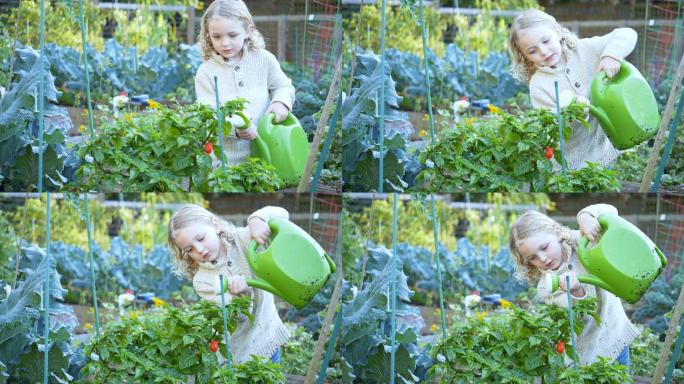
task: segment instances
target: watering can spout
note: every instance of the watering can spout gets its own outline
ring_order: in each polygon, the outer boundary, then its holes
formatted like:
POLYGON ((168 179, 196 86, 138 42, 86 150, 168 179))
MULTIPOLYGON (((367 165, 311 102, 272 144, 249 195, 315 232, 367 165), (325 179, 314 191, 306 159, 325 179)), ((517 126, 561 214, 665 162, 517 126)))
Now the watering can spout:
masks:
POLYGON ((601 288, 608 291, 612 291, 612 288, 605 282, 599 278, 595 276, 591 275, 588 275, 584 276, 579 276, 578 279, 579 282, 589 284, 600 287, 601 288))
POLYGON ((592 115, 599 121, 599 123, 604 130, 608 136, 614 135, 616 132, 615 128, 611 121, 603 110, 598 108, 593 105, 588 105, 589 110, 592 115))
POLYGON ((280 292, 274 287, 265 281, 261 279, 246 279, 246 282, 249 286, 267 291, 277 296, 283 296, 281 292, 280 292))

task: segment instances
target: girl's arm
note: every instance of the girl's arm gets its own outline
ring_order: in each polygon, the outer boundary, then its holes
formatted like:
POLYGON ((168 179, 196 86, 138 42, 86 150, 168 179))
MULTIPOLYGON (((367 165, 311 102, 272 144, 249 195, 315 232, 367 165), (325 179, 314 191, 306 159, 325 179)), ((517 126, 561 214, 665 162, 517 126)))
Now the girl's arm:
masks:
POLYGON ((586 207, 579 211, 577 215, 578 221, 581 214, 588 214, 594 218, 598 218, 598 216, 602 214, 607 213, 618 215, 618 210, 613 206, 609 204, 595 204, 586 207))
POLYGON ((268 223, 270 219, 279 218, 289 220, 289 213, 284 208, 273 206, 267 206, 258 210, 251 214, 248 218, 247 223, 254 218, 260 219, 266 223, 268 223))
POLYGON ((215 107, 216 103, 216 99, 213 80, 199 68, 197 73, 195 77, 195 88, 197 100, 198 103, 215 107))
POLYGON ((617 28, 608 34, 603 36, 598 36, 582 40, 586 40, 587 45, 599 58, 610 57, 615 59, 621 61, 632 52, 636 44, 638 36, 636 32, 630 28, 617 28))
POLYGON ((555 99, 555 95, 551 95, 547 90, 535 81, 530 81, 529 87, 531 103, 534 108, 541 108, 554 111, 555 112, 556 108, 555 99))
POLYGON ((268 88, 271 94, 271 103, 275 102, 279 102, 283 104, 291 111, 295 98, 295 88, 293 87, 291 79, 283 72, 277 59, 270 52, 267 56, 267 61, 268 65, 267 72, 268 79, 267 82, 268 88))
MULTIPOLYGON (((203 275, 196 275, 193 279, 193 286, 197 294, 203 299, 214 303, 218 305, 222 305, 220 291, 220 281, 218 275, 213 278, 203 275)), ((226 303, 228 303, 232 300, 232 296, 228 290, 224 293, 226 303)), ((224 280, 229 277, 224 276, 224 280)))
MULTIPOLYGON (((551 292, 551 287, 548 280, 546 278, 546 274, 543 274, 537 286, 537 295, 545 304, 554 304, 563 307, 568 307, 567 292, 560 289, 554 292, 551 292)), ((588 284, 581 284, 584 291, 584 296, 576 296, 571 291, 571 298, 573 302, 591 297, 596 297, 596 292, 594 287, 588 284)))

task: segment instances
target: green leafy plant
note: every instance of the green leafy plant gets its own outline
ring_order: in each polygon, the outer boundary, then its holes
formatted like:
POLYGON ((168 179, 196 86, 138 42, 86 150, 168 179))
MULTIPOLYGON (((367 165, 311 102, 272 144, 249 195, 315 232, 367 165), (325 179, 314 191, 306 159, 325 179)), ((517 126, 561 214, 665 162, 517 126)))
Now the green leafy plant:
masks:
POLYGON ((67 149, 66 144, 67 131, 70 125, 66 111, 54 105, 59 95, 55 87, 54 80, 49 71, 48 61, 39 58, 39 53, 31 48, 17 44, 16 59, 13 70, 14 74, 12 86, 0 100, 0 189, 7 191, 30 191, 37 188, 39 173, 39 152, 43 153, 43 190, 53 190, 61 188, 68 180, 67 176, 73 173, 73 151, 67 149), (40 149, 39 127, 37 110, 39 94, 39 81, 42 73, 45 79, 44 131, 43 146, 40 149))
MULTIPOLYGON (((199 66, 203 61, 196 46, 181 44, 172 52, 162 46, 149 47, 144 53, 138 52, 137 47, 125 46, 113 39, 108 39, 101 50, 96 49, 91 45, 86 46, 89 63, 88 72, 90 77, 91 95, 94 102, 107 105, 111 104, 111 98, 124 91, 132 95, 145 94, 156 100, 167 100, 175 96, 176 100, 188 103, 195 101, 194 92, 191 94, 182 90, 194 89, 194 77, 199 66)), ((86 95, 84 78, 85 72, 80 51, 68 46, 50 43, 46 47, 46 54, 51 64, 51 71, 55 77, 55 84, 62 93, 60 100, 61 104, 77 106, 85 105, 86 95)))
MULTIPOLYGON (((210 341, 215 340, 223 340, 223 320, 220 307, 205 301, 201 301, 188 308, 181 309, 164 305, 158 310, 127 318, 117 323, 111 323, 100 336, 95 338, 84 349, 87 361, 81 372, 81 381, 86 382, 105 382, 176 383, 186 382, 189 376, 195 376, 199 382, 208 382, 219 368, 216 354, 210 351, 210 341)), ((249 309, 251 298, 247 296, 233 298, 226 308, 229 333, 237 328, 238 316, 243 315, 253 319, 249 309)), ((226 355, 225 345, 221 345, 221 354, 226 355)), ((265 370, 272 371, 271 367, 265 370)))
MULTIPOLYGON (((79 11, 77 1, 60 0, 53 2, 45 3, 45 32, 45 43, 57 43, 75 48, 80 50, 82 45, 80 25, 76 20, 79 11)), ((0 21, 7 26, 12 26, 11 31, 14 36, 14 25, 19 25, 18 41, 24 44, 39 47, 40 19, 40 0, 22 0, 17 8, 11 8, 8 13, 0 16, 0 21)), ((87 41, 99 48, 103 46, 102 29, 106 21, 106 15, 94 3, 84 1, 84 18, 88 27, 86 35, 87 41)))
MULTIPOLYGON (((456 128, 444 130, 436 143, 428 145, 425 151, 420 154, 420 162, 426 167, 418 174, 416 189, 430 191, 461 191, 465 190, 510 191, 521 191, 526 183, 532 191, 544 191, 553 173, 553 165, 549 157, 554 157, 559 163, 564 161, 559 150, 559 133, 556 116, 547 110, 536 109, 517 116, 499 110, 490 118, 456 124, 456 128)), ((564 122, 563 136, 566 140, 571 135, 573 125, 588 127, 581 104, 573 103, 560 113, 564 122)), ((582 179, 569 181, 560 186, 570 185, 574 187, 583 182, 587 174, 595 176, 603 172, 600 180, 590 182, 593 188, 615 188, 615 174, 595 166, 576 175, 582 179)))
POLYGON ((617 176, 618 174, 615 170, 607 169, 597 163, 588 162, 586 167, 576 170, 567 171, 567 174, 557 173, 549 178, 544 188, 548 192, 593 192, 620 191, 622 186, 617 176))
MULTIPOLYGON (((213 159, 205 150, 205 142, 210 141, 217 158, 223 155, 219 144, 218 123, 214 109, 204 105, 193 104, 189 106, 173 109, 158 105, 156 111, 135 115, 127 114, 121 119, 110 122, 105 121, 100 127, 96 138, 87 142, 78 152, 82 160, 82 164, 76 173, 77 180, 69 187, 79 190, 101 189, 111 191, 219 191, 224 190, 253 192, 274 190, 282 185, 272 168, 266 167, 263 162, 254 160, 227 169, 231 174, 213 170, 213 159)), ((246 101, 242 98, 225 103, 221 108, 223 116, 241 115, 246 101)), ((231 124, 227 121, 222 124, 225 137, 231 124)))
MULTIPOLYGON (((386 48, 394 48, 422 56, 422 43, 420 21, 416 16, 418 15, 407 7, 396 7, 386 6, 386 48)), ((374 5, 364 5, 345 22, 345 30, 350 32, 349 36, 354 39, 350 44, 357 44, 358 48, 380 52, 381 8, 379 2, 374 5)), ((440 55, 444 52, 444 45, 442 37, 447 25, 447 19, 443 16, 433 7, 425 7, 426 26, 428 34, 428 46, 440 55)))
POLYGON ((680 272, 675 275, 668 278, 663 275, 657 278, 648 289, 635 311, 633 316, 636 321, 646 324, 654 333, 659 334, 665 333, 669 326, 669 322, 665 314, 671 311, 677 301, 680 288, 684 282, 684 273, 680 272))
POLYGON ((292 333, 292 336, 282 348, 282 356, 280 364, 283 371, 293 375, 299 375, 304 376, 307 374, 308 368, 311 362, 313 353, 316 347, 316 343, 313 338, 312 334, 308 333, 303 327, 296 327, 292 333))
POLYGON ((45 297, 50 300, 50 323, 48 351, 48 371, 50 383, 61 383, 71 381, 83 363, 83 356, 71 346, 73 327, 73 310, 69 307, 59 303, 64 297, 65 290, 61 287, 59 274, 55 270, 54 261, 48 262, 44 250, 37 246, 22 247, 23 256, 20 268, 21 275, 16 287, 6 299, 0 301, 0 366, 0 381, 20 384, 42 382, 44 372, 43 363, 45 343, 43 318, 45 297), (50 279, 49 294, 44 296, 45 278, 49 273, 50 279))
MULTIPOLYGON (((663 342, 658 334, 653 332, 650 328, 645 328, 630 346, 630 371, 634 376, 652 377, 659 360, 661 352, 663 348, 663 342)), ((682 369, 684 362, 684 357, 680 352, 680 356, 675 366, 672 377, 675 383, 684 381, 684 372, 682 369)), ((671 347, 674 351, 675 344, 674 342, 671 347)), ((678 332, 682 331, 680 326, 678 332)))
POLYGON ((222 167, 218 167, 211 171, 205 180, 199 185, 198 190, 202 192, 207 192, 217 190, 224 192, 272 192, 284 186, 283 181, 279 178, 273 165, 267 163, 262 159, 250 157, 244 162, 236 166, 229 166, 224 169, 222 167))
POLYGON ((380 170, 379 157, 383 155, 383 190, 402 191, 412 185, 418 168, 418 162, 414 153, 409 153, 406 149, 409 133, 406 129, 408 118, 406 114, 396 110, 400 99, 394 88, 394 82, 386 71, 382 70, 379 57, 372 53, 356 53, 355 86, 350 95, 344 102, 342 108, 342 156, 344 189, 348 191, 369 191, 377 189, 380 170), (386 77, 385 105, 385 128, 384 137, 380 138, 379 119, 378 115, 380 83, 382 77, 386 77), (384 141, 384 153, 380 153, 380 140, 384 141), (390 129, 390 123, 395 126, 390 129))
POLYGON ((219 384, 253 384, 264 383, 273 384, 285 382, 285 376, 281 371, 281 366, 264 357, 252 355, 252 359, 242 364, 239 364, 234 367, 223 366, 218 370, 212 374, 210 383, 219 384))
POLYGON ((396 363, 395 380, 407 383, 414 383, 420 380, 419 371, 424 371, 424 367, 428 362, 418 345, 418 337, 423 323, 417 308, 408 305, 412 294, 407 284, 407 277, 402 271, 402 261, 397 261, 395 268, 390 256, 390 251, 385 248, 379 247, 369 249, 369 256, 372 261, 367 270, 366 280, 362 289, 350 300, 342 303, 342 326, 339 344, 342 356, 343 379, 345 383, 362 383, 377 384, 389 382, 391 375, 389 368, 390 364, 390 305, 390 289, 392 272, 394 268, 397 277, 396 294, 397 294, 396 363))
MULTIPOLYGON (((570 372, 572 367, 566 367, 565 359, 572 356, 573 347, 570 343, 570 320, 566 309, 552 305, 540 305, 533 308, 524 309, 511 305, 506 309, 481 319, 475 317, 456 323, 448 337, 439 341, 431 350, 431 356, 438 362, 429 369, 430 377, 440 380, 444 383, 466 383, 489 382, 525 383, 534 382, 535 378, 542 378, 544 383, 572 383, 598 382, 590 380, 604 380, 603 383, 625 383, 631 381, 623 369, 610 366, 604 361, 582 368, 577 372, 570 372), (565 341, 566 347, 560 353, 557 349, 558 341, 565 341)), ((600 321, 596 315, 596 299, 578 301, 573 305, 574 315, 578 320, 592 315, 595 321, 600 321)), ((580 335, 584 325, 583 321, 574 321, 574 331, 580 335)))

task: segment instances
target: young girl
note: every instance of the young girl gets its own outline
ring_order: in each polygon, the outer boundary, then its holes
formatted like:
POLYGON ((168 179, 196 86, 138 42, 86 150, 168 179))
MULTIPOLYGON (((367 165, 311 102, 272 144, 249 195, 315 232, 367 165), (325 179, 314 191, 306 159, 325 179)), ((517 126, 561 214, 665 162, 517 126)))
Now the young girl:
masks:
POLYGON ((538 280, 538 295, 545 303, 568 307, 567 290, 570 290, 573 301, 594 296, 598 299, 598 310, 601 321, 600 325, 591 317, 584 319, 584 329, 581 335, 577 335, 577 354, 581 364, 590 364, 598 360, 598 356, 613 358, 617 359, 618 363, 629 367, 629 344, 638 336, 639 332, 626 315, 619 298, 613 294, 595 286, 578 282, 577 276, 588 274, 578 259, 577 249, 580 236, 584 235, 593 243, 600 238, 601 228, 597 218, 600 214, 607 213, 618 214, 613 206, 605 204, 595 204, 582 209, 577 215, 579 231, 562 226, 545 215, 535 211, 529 211, 516 220, 510 231, 510 252, 516 264, 516 277, 527 280, 531 284, 538 280), (545 273, 556 272, 560 277, 560 289, 553 293, 547 284, 545 273), (566 276, 570 276, 570 287, 566 286, 566 276))
POLYGON ((201 30, 198 40, 205 61, 199 66, 195 79, 195 86, 198 102, 215 107, 216 103, 214 76, 217 77, 220 104, 239 98, 249 100, 245 112, 252 122, 249 128, 232 131, 225 137, 225 149, 228 163, 234 165, 243 162, 250 153, 250 143, 257 135, 255 124, 264 114, 274 113, 276 123, 285 120, 294 102, 295 90, 290 79, 284 74, 275 56, 266 50, 263 38, 255 26, 248 8, 242 0, 216 0, 206 10, 201 19, 201 30))
MULTIPOLYGON (((514 72, 518 78, 528 84, 532 105, 536 108, 546 108, 556 112, 556 101, 554 81, 558 82, 559 95, 564 92, 573 94, 579 102, 589 104, 588 98, 593 77, 597 72, 604 71, 609 79, 620 71, 621 61, 634 49, 637 39, 637 33, 629 28, 619 28, 606 35, 591 38, 579 39, 567 29, 563 27, 550 15, 538 10, 527 10, 518 16, 512 24, 509 40, 509 53, 511 57, 514 72)), ((565 155, 569 169, 577 169, 585 167, 587 162, 595 162, 607 166, 619 156, 618 150, 614 148, 596 120, 592 116, 589 130, 580 125, 573 127, 573 134, 565 144, 565 155)))
POLYGON ((235 331, 231 336, 231 352, 236 363, 247 362, 252 354, 269 357, 276 363, 280 358, 280 348, 291 336, 278 315, 272 294, 263 290, 247 288, 245 278, 253 278, 245 253, 251 238, 263 245, 270 235, 268 220, 275 218, 288 219, 288 212, 282 208, 268 206, 258 210, 248 217, 248 227, 237 228, 198 205, 185 205, 173 214, 169 222, 168 231, 168 241, 175 258, 177 273, 190 278, 197 293, 202 298, 221 305, 220 284, 219 275, 223 275, 228 284, 229 289, 225 294, 226 303, 235 295, 247 294, 253 298, 251 312, 255 319, 253 323, 246 317, 241 318, 235 331))

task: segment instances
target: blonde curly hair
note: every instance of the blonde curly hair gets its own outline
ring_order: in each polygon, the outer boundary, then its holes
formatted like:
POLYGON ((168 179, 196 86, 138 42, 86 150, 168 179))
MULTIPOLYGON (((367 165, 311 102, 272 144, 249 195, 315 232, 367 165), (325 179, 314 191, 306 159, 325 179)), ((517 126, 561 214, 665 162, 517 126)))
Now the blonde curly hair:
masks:
POLYGON ((528 84, 532 76, 535 72, 537 68, 533 62, 527 59, 518 44, 521 31, 528 28, 544 25, 555 30, 558 33, 563 54, 567 59, 570 50, 574 50, 577 46, 578 37, 566 28, 561 26, 554 17, 542 11, 535 9, 528 9, 516 17, 511 26, 508 48, 513 68, 513 73, 516 78, 528 84))
POLYGON ((544 214, 536 211, 527 211, 515 221, 510 231, 509 242, 509 247, 512 258, 514 259, 516 268, 515 277, 520 280, 524 280, 531 284, 536 282, 541 276, 541 271, 537 268, 529 263, 519 252, 519 247, 522 242, 530 237, 541 233, 545 233, 559 236, 562 252, 565 259, 569 258, 573 251, 577 249, 578 244, 575 238, 572 234, 572 229, 561 225, 544 214))
POLYGON ((209 5, 201 19, 201 26, 198 41, 204 60, 209 60, 216 51, 212 44, 208 29, 209 22, 212 18, 219 17, 236 19, 242 22, 245 30, 252 29, 245 41, 245 46, 249 49, 255 50, 265 48, 265 43, 262 34, 257 30, 247 6, 242 0, 216 0, 209 5))
POLYGON ((211 225, 217 228, 217 235, 219 238, 221 247, 224 251, 235 245, 235 232, 236 228, 233 224, 221 219, 217 216, 199 205, 191 204, 187 204, 176 211, 169 220, 168 229, 168 243, 174 258, 174 273, 181 278, 186 277, 192 280, 199 266, 197 262, 190 257, 188 253, 179 247, 175 240, 176 235, 178 231, 189 226, 197 223, 211 225))

